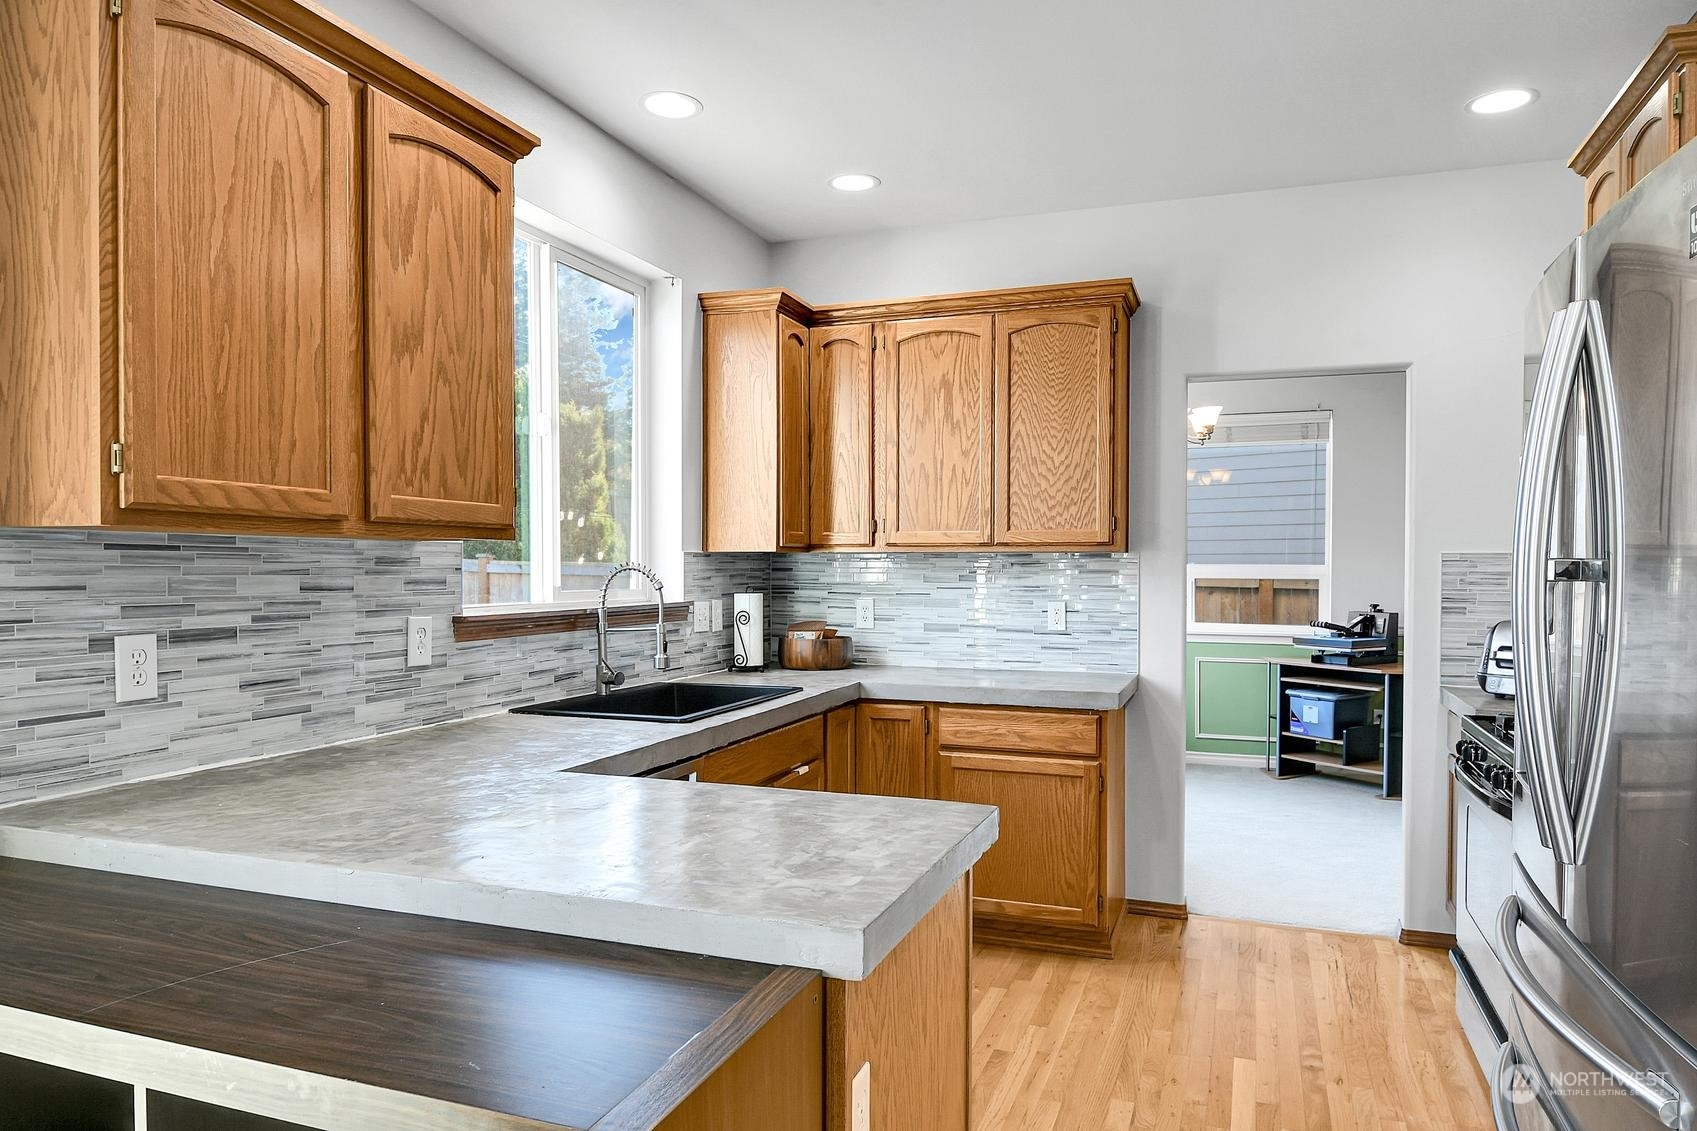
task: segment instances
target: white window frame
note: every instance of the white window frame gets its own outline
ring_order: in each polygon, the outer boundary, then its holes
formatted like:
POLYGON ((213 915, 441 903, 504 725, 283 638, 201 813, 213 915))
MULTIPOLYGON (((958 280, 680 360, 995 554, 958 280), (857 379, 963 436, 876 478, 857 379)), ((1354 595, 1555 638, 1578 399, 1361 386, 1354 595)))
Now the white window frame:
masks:
MULTIPOLYGON (((570 267, 635 296, 633 317, 632 458, 629 557, 642 562, 651 545, 647 435, 652 378, 649 362, 649 285, 618 270, 530 224, 515 221, 515 234, 530 243, 529 356, 531 365, 528 452, 531 481, 531 569, 528 601, 464 606, 467 615, 495 615, 519 612, 579 610, 599 606, 601 589, 560 589, 562 512, 559 494, 559 392, 555 333, 558 265, 570 267)), ((622 585, 609 593, 609 604, 641 604, 652 599, 645 585, 626 588, 622 585)))
MULTIPOLYGON (((1224 578, 1311 579, 1319 582, 1318 607, 1320 618, 1338 619, 1332 613, 1333 521, 1335 466, 1330 409, 1311 413, 1283 412, 1226 414, 1221 423, 1232 417, 1241 425, 1285 417, 1295 423, 1302 414, 1327 422, 1324 537, 1324 563, 1316 565, 1196 564, 1187 562, 1186 587, 1187 636, 1221 639, 1248 637, 1285 637, 1308 634, 1312 631, 1309 625, 1247 624, 1197 621, 1196 616, 1196 585, 1199 577, 1224 578)), ((1188 484, 1187 480, 1186 534, 1187 546, 1189 533, 1188 484)))

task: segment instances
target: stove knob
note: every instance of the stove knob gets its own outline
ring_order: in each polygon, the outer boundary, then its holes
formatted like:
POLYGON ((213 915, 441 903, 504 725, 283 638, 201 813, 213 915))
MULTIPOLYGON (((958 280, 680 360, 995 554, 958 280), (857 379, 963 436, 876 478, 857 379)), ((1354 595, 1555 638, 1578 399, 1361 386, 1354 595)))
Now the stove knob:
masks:
POLYGON ((1475 764, 1482 760, 1484 753, 1483 748, 1474 741, 1465 739, 1457 743, 1455 750, 1455 757, 1457 762, 1465 766, 1475 764))
POLYGON ((1513 771, 1509 767, 1499 765, 1490 768, 1487 774, 1487 780, 1492 787, 1506 793, 1511 792, 1514 779, 1513 771))

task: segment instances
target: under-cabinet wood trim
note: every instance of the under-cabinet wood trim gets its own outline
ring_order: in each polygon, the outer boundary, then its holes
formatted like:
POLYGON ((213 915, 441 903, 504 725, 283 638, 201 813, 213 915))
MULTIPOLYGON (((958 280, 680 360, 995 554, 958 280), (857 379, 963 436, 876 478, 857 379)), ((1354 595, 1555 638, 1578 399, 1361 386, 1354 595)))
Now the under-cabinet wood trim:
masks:
POLYGON ((395 52, 310 0, 219 0, 224 4, 388 94, 409 102, 443 124, 460 131, 512 163, 539 146, 541 138, 395 52))
POLYGON ((1019 287, 867 302, 832 304, 812 308, 812 325, 820 326, 859 322, 878 322, 940 316, 997 313, 1015 310, 1116 301, 1125 304, 1128 314, 1135 311, 1141 303, 1133 281, 1130 277, 1060 284, 1019 287))
MULTIPOLYGON (((562 609, 483 614, 458 614, 451 619, 453 639, 459 642, 593 630, 597 624, 598 615, 595 609, 562 609)), ((608 622, 610 627, 642 627, 654 624, 656 605, 650 604, 624 605, 609 609, 608 622)), ((665 616, 666 623, 684 622, 689 618, 690 608, 684 603, 668 603, 665 616)))
MULTIPOLYGON (((1670 26, 1626 83, 1597 123, 1568 160, 1568 167, 1581 176, 1588 177, 1619 141, 1627 125, 1639 112, 1658 84, 1665 83, 1673 69, 1682 62, 1697 61, 1697 23, 1670 26)), ((1677 139, 1682 132, 1670 125, 1670 135, 1677 139)))

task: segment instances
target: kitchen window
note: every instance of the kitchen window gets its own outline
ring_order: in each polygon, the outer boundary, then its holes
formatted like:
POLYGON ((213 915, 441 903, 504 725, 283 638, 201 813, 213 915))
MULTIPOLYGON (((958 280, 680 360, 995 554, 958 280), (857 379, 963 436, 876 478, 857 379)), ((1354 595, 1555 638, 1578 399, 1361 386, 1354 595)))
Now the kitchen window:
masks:
POLYGON ((1210 441, 1188 449, 1187 485, 1189 630, 1193 633, 1283 635, 1302 631, 1310 621, 1329 615, 1331 459, 1329 410, 1223 415, 1210 441))
MULTIPOLYGON (((467 610, 523 607, 586 608, 598 603, 602 581, 612 565, 647 553, 641 428, 648 386, 645 362, 646 286, 532 228, 520 225, 514 239, 515 466, 518 472, 518 537, 512 541, 470 540, 464 543, 463 603, 467 610)), ((637 578, 625 574, 616 583, 614 597, 631 597, 637 578)))

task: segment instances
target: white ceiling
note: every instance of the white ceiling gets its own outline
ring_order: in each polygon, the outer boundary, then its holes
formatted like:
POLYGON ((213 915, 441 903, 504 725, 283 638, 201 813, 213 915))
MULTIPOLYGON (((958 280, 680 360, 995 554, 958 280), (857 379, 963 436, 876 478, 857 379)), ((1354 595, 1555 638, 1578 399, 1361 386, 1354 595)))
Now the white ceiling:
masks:
POLYGON ((1666 26, 1689 17, 1691 0, 1127 0, 413 0, 418 4, 773 241, 918 224, 1255 190, 1567 157, 1666 26), (1472 95, 1510 85, 1534 86, 1543 96, 1528 109, 1488 119, 1463 111, 1472 95), (681 89, 705 102, 705 113, 687 121, 661 121, 640 108, 641 95, 656 89, 681 89), (846 170, 876 172, 884 186, 865 194, 836 193, 825 181, 846 170))

